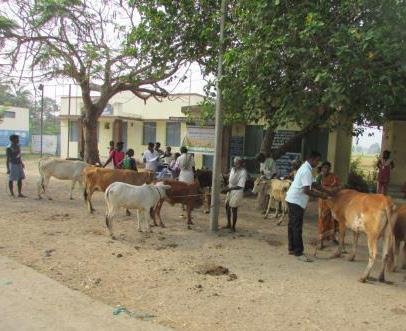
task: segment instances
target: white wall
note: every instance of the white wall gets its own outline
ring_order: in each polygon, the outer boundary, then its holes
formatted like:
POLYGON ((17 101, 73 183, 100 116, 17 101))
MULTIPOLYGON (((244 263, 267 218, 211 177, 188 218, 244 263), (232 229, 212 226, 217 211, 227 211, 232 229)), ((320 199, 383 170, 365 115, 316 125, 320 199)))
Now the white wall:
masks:
MULTIPOLYGON (((203 100, 203 97, 198 95, 190 95, 190 104, 189 101, 189 95, 175 95, 165 99, 161 102, 151 98, 144 103, 144 101, 134 96, 130 93, 122 93, 114 99, 117 103, 121 103, 120 107, 117 107, 119 111, 118 115, 123 116, 133 116, 135 115, 143 119, 169 119, 169 117, 185 117, 181 110, 182 107, 192 105, 196 105, 203 100)), ((114 102, 112 107, 116 109, 114 102)))
MULTIPOLYGON (((61 144, 60 148, 61 154, 61 158, 67 158, 68 156, 68 148, 67 144, 68 136, 68 120, 64 119, 65 120, 61 120, 60 124, 61 132, 60 131, 61 139, 61 144)), ((69 142, 69 157, 73 158, 77 158, 78 156, 78 142, 69 142)))
MULTIPOLYGON (((146 103, 141 99, 135 96, 130 92, 123 92, 114 96, 113 96, 109 102, 113 107, 113 115, 117 116, 132 117, 135 119, 156 119, 169 119, 169 117, 182 117, 186 116, 181 111, 181 107, 192 105, 197 105, 204 97, 196 94, 186 95, 176 94, 164 99, 160 102, 151 97, 146 103)), ((79 97, 72 97, 71 102, 70 115, 80 115, 80 111, 83 106, 83 100, 79 97)), ((68 97, 61 97, 61 115, 68 115, 69 103, 68 97)))
POLYGON ((15 112, 15 118, 3 118, 3 119, 0 123, 0 129, 3 130, 14 130, 29 131, 29 110, 26 108, 14 107, 4 106, 0 106, 0 109, 7 111, 15 112))

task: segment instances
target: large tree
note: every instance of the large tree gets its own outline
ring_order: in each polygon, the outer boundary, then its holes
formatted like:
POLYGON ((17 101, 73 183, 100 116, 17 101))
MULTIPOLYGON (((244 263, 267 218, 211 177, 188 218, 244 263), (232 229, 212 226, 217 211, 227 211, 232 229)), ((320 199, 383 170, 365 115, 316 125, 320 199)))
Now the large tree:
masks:
POLYGON ((240 1, 231 8, 231 15, 234 19, 233 39, 239 41, 225 53, 225 76, 222 82, 227 113, 232 118, 244 116, 244 120, 265 122, 267 129, 261 149, 262 154, 270 154, 274 130, 279 126, 291 122, 298 123, 302 130, 288 143, 272 153, 277 158, 286 151, 290 144, 318 126, 352 128, 351 123, 362 125, 382 123, 384 116, 401 109, 406 105, 406 71, 405 62, 406 50, 403 45, 406 37, 406 1, 389 0, 384 2, 371 0, 347 1, 324 1, 262 1, 248 2, 240 1))
MULTIPOLYGON (((189 47, 184 51, 183 46, 190 46, 179 42, 176 34, 184 28, 179 24, 176 29, 163 26, 159 33, 162 40, 154 39, 144 33, 148 23, 142 13, 149 10, 141 1, 128 2, 119 0, 13 0, 0 3, 0 38, 6 39, 2 52, 12 65, 7 74, 19 72, 21 77, 28 76, 45 80, 61 77, 70 78, 80 86, 84 107, 82 116, 85 146, 84 157, 89 164, 99 162, 97 139, 97 121, 112 96, 123 91, 130 91, 138 97, 143 99, 164 97, 169 94, 162 85, 164 81, 179 78, 174 74, 199 51, 189 47)), ((4 65, 1 69, 3 74, 8 67, 4 65)))
MULTIPOLYGON (((349 135, 353 123, 362 125, 381 124, 386 115, 406 108, 406 49, 404 45, 406 37, 406 0, 317 0, 313 1, 281 0, 258 0, 254 1, 228 0, 226 31, 226 48, 223 60, 224 75, 221 79, 226 121, 230 123, 237 122, 261 122, 266 129, 261 150, 263 154, 270 154, 275 129, 281 125, 294 122, 301 126, 301 131, 282 147, 272 153, 276 158, 285 153, 289 146, 312 130, 322 125, 329 128, 342 127, 349 128, 349 135)), ((216 67, 213 61, 217 48, 218 15, 211 15, 212 23, 202 26, 199 41, 206 50, 206 56, 201 62, 207 75, 216 75, 216 67)), ((199 19, 190 14, 191 9, 186 7, 183 1, 145 1, 150 6, 165 8, 167 24, 182 17, 199 22, 199 19)), ((218 11, 219 1, 200 0, 189 6, 211 5, 218 11)), ((159 26, 148 25, 150 35, 157 34, 159 26)), ((213 82, 207 86, 208 96, 213 97, 213 82)), ((209 117, 213 115, 210 111, 204 111, 209 117)))

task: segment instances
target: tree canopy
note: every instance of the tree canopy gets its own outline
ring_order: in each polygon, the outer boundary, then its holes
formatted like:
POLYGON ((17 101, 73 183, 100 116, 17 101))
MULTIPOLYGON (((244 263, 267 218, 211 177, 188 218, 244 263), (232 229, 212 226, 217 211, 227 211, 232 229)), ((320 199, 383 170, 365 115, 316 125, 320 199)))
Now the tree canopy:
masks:
MULTIPOLYGON (((320 125, 334 128, 338 126, 352 128, 351 123, 362 125, 381 125, 385 116, 404 109, 406 102, 406 51, 404 45, 406 34, 406 3, 402 0, 362 0, 270 1, 266 0, 248 1, 229 0, 228 5, 226 27, 226 49, 224 55, 224 75, 221 79, 226 122, 259 122, 269 128, 269 134, 265 135, 264 151, 269 152, 274 130, 277 126, 293 122, 299 124, 303 129, 298 137, 320 125)), ((213 55, 217 51, 218 29, 218 15, 205 16, 208 21, 196 35, 200 43, 205 45, 208 57, 215 59, 213 55)), ((196 19, 190 14, 191 8, 186 11, 182 2, 163 1, 148 1, 173 17, 164 19, 168 22, 177 19, 188 19, 201 24, 201 17, 196 19)), ((201 61, 206 73, 216 75, 215 61, 201 61)), ((211 6, 218 12, 219 2, 200 0, 189 6, 211 6)), ((213 97, 214 78, 207 87, 208 95, 213 97)), ((210 107, 204 107, 205 116, 213 117, 210 107)), ((150 34, 158 33, 158 29, 150 25, 150 34)))
MULTIPOLYGON (((159 35, 165 40, 156 47, 157 43, 151 35, 146 34, 144 29, 149 23, 144 21, 143 12, 149 11, 142 0, 129 2, 118 0, 105 1, 91 0, 16 0, 0 3, 0 37, 4 38, 3 59, 8 60, 8 65, 2 66, 1 70, 4 75, 13 75, 17 71, 20 77, 45 80, 61 77, 69 78, 75 81, 81 88, 83 103, 83 121, 85 143, 84 158, 91 163, 99 162, 97 143, 97 120, 112 96, 123 91, 130 91, 136 96, 145 100, 151 97, 159 98, 169 95, 164 83, 170 80, 183 78, 175 75, 181 67, 191 60, 196 51, 186 47, 187 43, 178 43, 177 33, 182 30, 182 26, 167 26, 163 25, 159 35)), ((164 16, 160 15, 161 22, 164 16)))
MULTIPOLYGON (((384 116, 400 110, 406 105, 406 56, 404 45, 406 34, 406 3, 402 1, 361 1, 239 1, 231 10, 231 15, 236 18, 233 40, 238 40, 235 46, 228 49, 224 58, 226 74, 222 83, 227 114, 232 118, 258 122, 262 120, 272 129, 290 122, 298 123, 305 131, 319 125, 324 125, 333 128, 354 123, 359 125, 382 124, 384 116)), ((269 150, 269 143, 265 149, 269 150)))
MULTIPOLYGON (((4 106, 0 111, 0 117, 1 115, 1 110, 5 111, 9 106, 28 108, 30 116, 29 120, 30 122, 30 130, 31 134, 40 134, 41 110, 41 100, 35 100, 31 92, 27 89, 21 86, 17 87, 11 86, 8 84, 4 83, 0 85, 0 106, 4 106)), ((58 134, 60 131, 59 116, 59 108, 55 99, 44 97, 43 118, 44 122, 43 129, 43 134, 58 134)))
MULTIPOLYGON (((223 59, 224 76, 220 77, 227 122, 259 122, 268 128, 261 151, 269 154, 274 131, 278 125, 295 122, 303 129, 293 140, 319 126, 352 128, 351 123, 380 125, 386 116, 403 110, 406 104, 405 64, 406 0, 317 0, 313 1, 277 0, 261 0, 253 1, 229 0, 227 8, 225 50, 223 59)), ((5 48, 14 65, 16 57, 29 58, 32 69, 40 69, 44 78, 60 76, 72 78, 81 85, 85 110, 83 122, 88 134, 85 139, 92 155, 97 147, 95 122, 109 99, 116 93, 127 90, 142 98, 166 96, 167 92, 161 83, 167 80, 182 79, 182 75, 175 75, 183 64, 197 60, 208 80, 207 95, 213 97, 212 83, 216 74, 216 56, 218 52, 219 16, 219 1, 210 0, 182 1, 153 0, 105 1, 87 0, 17 0, 0 4, 0 35, 6 38, 5 48), (92 90, 101 94, 97 99, 91 97, 92 90), (4 7, 12 9, 7 17, 4 7)), ((209 117, 213 115, 208 106, 203 113, 209 117)), ((283 152, 285 145, 275 156, 283 152)))

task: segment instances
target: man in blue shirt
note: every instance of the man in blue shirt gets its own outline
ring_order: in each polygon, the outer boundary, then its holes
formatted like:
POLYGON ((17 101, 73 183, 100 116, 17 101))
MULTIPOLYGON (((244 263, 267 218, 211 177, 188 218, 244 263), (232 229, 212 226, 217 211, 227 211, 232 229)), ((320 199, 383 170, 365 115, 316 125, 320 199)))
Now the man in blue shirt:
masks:
POLYGON ((302 237, 303 222, 304 212, 309 200, 309 196, 326 199, 330 193, 314 182, 312 173, 312 169, 318 166, 321 159, 321 153, 313 151, 297 172, 294 178, 294 180, 287 193, 286 200, 288 204, 289 210, 288 237, 289 243, 289 254, 297 256, 301 261, 312 262, 312 260, 303 254, 304 249, 302 237))

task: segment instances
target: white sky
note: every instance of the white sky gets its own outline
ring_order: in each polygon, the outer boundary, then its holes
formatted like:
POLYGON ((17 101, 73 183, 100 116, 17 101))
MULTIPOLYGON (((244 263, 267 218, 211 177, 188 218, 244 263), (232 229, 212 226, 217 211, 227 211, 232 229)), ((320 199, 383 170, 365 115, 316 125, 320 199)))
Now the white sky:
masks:
POLYGON ((379 129, 375 127, 373 128, 366 128, 364 132, 361 136, 353 138, 353 145, 358 145, 364 147, 368 147, 373 144, 378 142, 381 146, 382 136, 382 129, 379 129))

